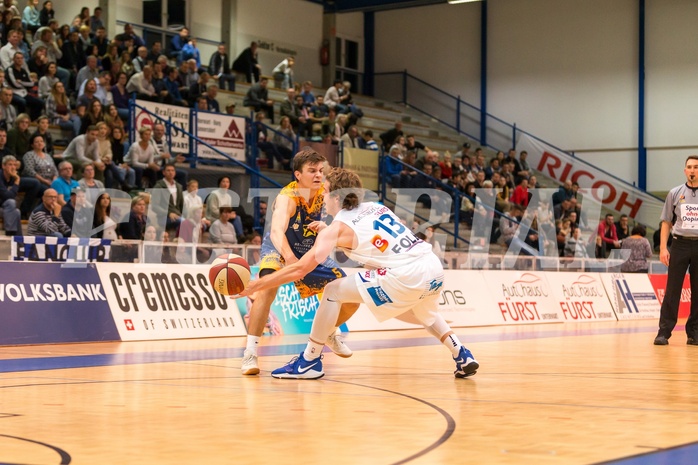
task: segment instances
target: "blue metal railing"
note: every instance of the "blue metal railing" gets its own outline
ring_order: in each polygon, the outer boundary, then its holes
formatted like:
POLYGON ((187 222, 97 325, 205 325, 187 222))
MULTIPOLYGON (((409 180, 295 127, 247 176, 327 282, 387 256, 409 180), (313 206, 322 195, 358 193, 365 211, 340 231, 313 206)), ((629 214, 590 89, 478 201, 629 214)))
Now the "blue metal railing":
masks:
MULTIPOLYGON (((512 124, 486 112, 482 113, 479 108, 465 101, 459 96, 453 95, 405 71, 375 73, 374 96, 381 99, 404 104, 421 113, 440 122, 445 125, 491 149, 505 151, 511 148, 516 148, 517 139, 522 133, 555 149, 574 157, 574 154, 560 148, 512 124)), ((598 167, 578 158, 578 162, 599 170, 619 184, 625 185, 637 189, 634 185, 598 167)))

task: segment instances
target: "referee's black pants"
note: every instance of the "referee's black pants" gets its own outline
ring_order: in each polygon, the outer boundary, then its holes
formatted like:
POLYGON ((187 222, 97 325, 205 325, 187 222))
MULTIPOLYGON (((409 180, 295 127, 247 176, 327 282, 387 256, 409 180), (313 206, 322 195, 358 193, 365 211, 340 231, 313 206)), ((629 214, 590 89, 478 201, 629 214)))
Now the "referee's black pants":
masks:
POLYGON ((681 294, 686 271, 688 269, 690 276, 691 297, 690 315, 684 327, 689 338, 698 338, 698 240, 689 240, 676 237, 671 243, 666 291, 661 308, 660 315, 658 336, 669 338, 677 322, 681 294))

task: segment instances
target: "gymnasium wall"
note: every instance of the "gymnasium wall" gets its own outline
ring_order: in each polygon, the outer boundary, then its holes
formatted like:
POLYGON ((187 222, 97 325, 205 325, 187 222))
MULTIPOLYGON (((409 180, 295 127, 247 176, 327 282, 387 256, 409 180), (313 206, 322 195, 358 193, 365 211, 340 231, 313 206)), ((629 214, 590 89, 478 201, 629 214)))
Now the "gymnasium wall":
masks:
MULTIPOLYGON (((498 0, 488 2, 488 110, 492 114, 510 122, 630 182, 637 182, 639 0, 498 0)), ((698 34, 693 23, 698 14, 698 2, 691 0, 646 0, 646 142, 648 149, 648 191, 665 191, 680 182, 680 170, 686 155, 698 149, 693 130, 698 110, 692 103, 698 95, 695 77, 698 73, 698 34)), ((480 3, 398 9, 376 13, 376 36, 375 64, 377 72, 406 70, 473 104, 480 106, 480 3)), ((230 51, 234 57, 253 40, 264 40, 270 48, 260 50, 260 61, 266 74, 291 50, 298 55, 296 80, 322 81, 318 53, 322 38, 322 6, 303 0, 234 0, 232 8, 236 23, 236 49, 230 51)), ((191 10, 193 34, 215 40, 220 34, 221 0, 198 0, 191 10)), ((337 35, 363 42, 363 14, 349 13, 337 16, 337 35)), ((117 18, 139 22, 142 3, 136 0, 116 0, 117 18)), ((68 0, 57 5, 60 21, 69 22, 83 5, 94 8, 96 1, 68 0)), ((205 61, 211 53, 202 50, 205 61)))

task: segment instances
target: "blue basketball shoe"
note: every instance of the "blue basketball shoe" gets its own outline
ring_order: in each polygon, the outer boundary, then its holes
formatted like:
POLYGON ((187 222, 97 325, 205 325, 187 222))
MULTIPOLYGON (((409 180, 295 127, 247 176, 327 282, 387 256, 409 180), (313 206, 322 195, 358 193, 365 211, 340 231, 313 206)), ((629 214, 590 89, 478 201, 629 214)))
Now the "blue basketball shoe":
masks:
POLYGON ((456 378, 463 378, 468 377, 474 375, 479 367, 478 362, 474 358, 471 352, 463 346, 462 346, 459 353, 457 357, 453 357, 456 364, 457 368, 454 374, 456 378))
POLYGON ((292 358, 289 363, 282 367, 271 372, 272 377, 282 379, 318 379, 324 376, 324 372, 322 370, 322 355, 318 358, 310 361, 306 360, 302 353, 297 357, 292 358))

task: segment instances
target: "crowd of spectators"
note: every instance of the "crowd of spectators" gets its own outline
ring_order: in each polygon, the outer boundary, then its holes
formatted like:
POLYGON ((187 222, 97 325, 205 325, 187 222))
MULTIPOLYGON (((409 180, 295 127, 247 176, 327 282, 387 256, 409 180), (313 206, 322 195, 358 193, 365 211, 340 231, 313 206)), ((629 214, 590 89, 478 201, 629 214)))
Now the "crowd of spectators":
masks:
POLYGON ((527 160, 528 152, 512 149, 506 154, 500 151, 487 161, 483 149, 479 147, 473 151, 470 143, 464 143, 455 154, 447 152, 442 155, 417 141, 413 135, 402 133, 402 122, 396 122, 394 127, 380 135, 382 146, 389 156, 385 159, 384 170, 389 184, 395 188, 431 189, 431 194, 422 194, 418 200, 424 207, 436 209, 436 217, 445 222, 453 221, 455 209, 459 208, 459 219, 471 227, 479 227, 491 220, 493 227, 488 240, 492 243, 500 243, 505 249, 514 246, 524 254, 585 258, 608 258, 613 250, 632 249, 636 270, 646 269, 646 258, 651 255, 651 248, 645 236, 647 230, 639 225, 630 227, 628 215, 622 214, 616 223, 613 214, 609 213, 597 224, 587 218, 581 208, 582 195, 576 182, 567 181, 548 199, 543 196, 534 196, 534 189, 541 188, 527 160), (444 196, 437 191, 446 191, 453 197, 451 210, 442 205, 444 196), (477 195, 489 196, 478 204, 477 195), (527 233, 519 234, 522 222, 527 233), (630 235, 635 240, 628 242, 630 235))

